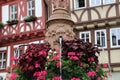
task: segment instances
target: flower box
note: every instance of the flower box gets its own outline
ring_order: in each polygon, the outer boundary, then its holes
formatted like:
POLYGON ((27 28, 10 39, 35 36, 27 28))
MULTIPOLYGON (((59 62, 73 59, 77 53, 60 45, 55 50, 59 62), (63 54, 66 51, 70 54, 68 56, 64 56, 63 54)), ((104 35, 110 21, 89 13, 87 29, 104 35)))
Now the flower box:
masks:
POLYGON ((15 20, 8 20, 7 23, 9 25, 13 25, 18 23, 18 20, 14 19, 15 20))
POLYGON ((38 18, 35 16, 26 16, 24 19, 25 22, 31 22, 36 20, 38 18))
POLYGON ((1 21, 0 23, 0 27, 4 27, 4 25, 1 21))

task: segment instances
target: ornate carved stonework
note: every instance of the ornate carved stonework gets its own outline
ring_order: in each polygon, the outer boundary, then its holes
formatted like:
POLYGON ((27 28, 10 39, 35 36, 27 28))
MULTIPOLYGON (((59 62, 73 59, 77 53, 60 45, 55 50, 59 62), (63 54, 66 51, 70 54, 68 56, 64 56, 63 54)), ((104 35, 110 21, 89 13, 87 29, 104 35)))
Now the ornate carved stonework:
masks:
POLYGON ((72 27, 74 23, 71 19, 71 17, 67 10, 67 6, 68 8, 67 3, 68 0, 53 0, 53 4, 55 8, 52 14, 49 18, 47 22, 48 30, 47 28, 46 37, 46 41, 50 43, 51 47, 54 49, 59 50, 59 46, 58 39, 60 35, 61 37, 62 35, 63 39, 68 40, 74 39, 75 33, 74 35, 73 28, 74 27, 72 27))
POLYGON ((54 8, 56 9, 59 8, 63 8, 67 9, 68 5, 68 0, 52 0, 54 8))
POLYGON ((59 50, 58 44, 59 46, 58 40, 59 36, 62 36, 64 40, 69 40, 74 39, 74 35, 75 35, 73 31, 72 26, 71 28, 69 24, 61 23, 56 23, 52 24, 52 25, 48 27, 46 35, 46 41, 48 41, 51 45, 52 48, 55 49, 59 50))

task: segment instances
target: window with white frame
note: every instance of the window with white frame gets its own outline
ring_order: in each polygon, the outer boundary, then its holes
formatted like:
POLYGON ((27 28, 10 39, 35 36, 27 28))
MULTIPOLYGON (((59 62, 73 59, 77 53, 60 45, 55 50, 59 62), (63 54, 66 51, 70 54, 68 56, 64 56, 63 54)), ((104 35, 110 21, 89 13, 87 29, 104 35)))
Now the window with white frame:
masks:
POLYGON ((103 0, 103 4, 107 4, 114 3, 116 1, 114 0, 103 0))
POLYGON ((74 3, 75 9, 82 8, 86 6, 86 0, 74 0, 74 3))
POLYGON ((18 19, 17 18, 17 5, 15 4, 11 5, 10 6, 10 20, 18 19))
POLYGON ((34 0, 28 0, 27 5, 27 16, 35 15, 35 4, 34 0))
POLYGON ((5 69, 6 67, 6 53, 4 52, 0 52, 0 69, 5 69))
POLYGON ((106 42, 107 44, 106 39, 106 30, 96 30, 95 33, 95 44, 100 45, 102 47, 106 48, 107 46, 106 42))
POLYGON ((110 29, 110 33, 111 41, 111 47, 120 47, 120 28, 112 28, 114 29, 110 29))
POLYGON ((90 31, 85 31, 87 32, 80 32, 80 39, 81 39, 85 42, 91 42, 90 37, 90 31))
POLYGON ((101 5, 101 0, 90 0, 90 7, 97 6, 101 5))
MULTIPOLYGON (((20 56, 22 53, 22 49, 20 48, 18 48, 14 50, 14 57, 16 58, 20 58, 20 56)), ((17 63, 19 61, 15 60, 14 63, 17 63)))
POLYGON ((19 58, 22 53, 22 49, 15 49, 14 54, 15 57, 19 58))

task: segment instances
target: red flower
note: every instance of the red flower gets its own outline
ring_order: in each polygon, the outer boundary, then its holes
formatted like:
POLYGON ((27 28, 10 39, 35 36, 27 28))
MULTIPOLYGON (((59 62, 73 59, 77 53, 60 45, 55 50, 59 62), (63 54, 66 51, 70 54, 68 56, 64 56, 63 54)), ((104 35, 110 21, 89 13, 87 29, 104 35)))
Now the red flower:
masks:
POLYGON ((95 58, 91 57, 87 59, 89 60, 87 61, 93 61, 94 63, 94 59, 95 58))
POLYGON ((36 68, 40 67, 40 64, 35 64, 35 68, 36 68))
POLYGON ((39 71, 41 72, 36 72, 32 75, 35 77, 37 77, 37 80, 45 80, 45 75, 46 77, 47 73, 46 71, 39 71))
POLYGON ((58 62, 57 62, 56 66, 57 64, 57 68, 58 68, 63 65, 62 64, 60 61, 58 62))
POLYGON ((39 56, 41 56, 41 55, 45 57, 47 56, 47 55, 46 51, 43 50, 39 52, 39 56))
POLYGON ((72 56, 71 55, 70 60, 74 60, 77 61, 80 59, 76 56, 72 56))
POLYGON ((18 57, 12 56, 11 59, 12 61, 17 60, 18 60, 18 57))
POLYGON ((75 52, 68 52, 68 56, 74 56, 75 54, 75 52))
POLYGON ((80 80, 80 78, 76 78, 74 77, 70 80, 80 80))
POLYGON ((30 66, 29 65, 28 70, 32 71, 34 68, 34 66, 30 66))
POLYGON ((112 77, 111 76, 113 75, 109 73, 108 72, 108 76, 112 77))
POLYGON ((101 80, 100 76, 99 78, 98 76, 97 80, 101 80))
POLYGON ((10 79, 8 80, 15 80, 18 76, 18 74, 14 73, 10 76, 10 79))
POLYGON ((57 55, 53 57, 53 60, 58 61, 60 60, 60 56, 58 55, 57 55))
POLYGON ((60 77, 53 77, 52 80, 62 80, 62 78, 60 77))
POLYGON ((76 54, 79 56, 83 56, 81 55, 84 53, 80 52, 76 54))
POLYGON ((103 68, 107 68, 109 66, 107 64, 103 64, 103 68))
POLYGON ((93 77, 97 74, 96 73, 95 71, 91 71, 86 74, 89 76, 93 77))

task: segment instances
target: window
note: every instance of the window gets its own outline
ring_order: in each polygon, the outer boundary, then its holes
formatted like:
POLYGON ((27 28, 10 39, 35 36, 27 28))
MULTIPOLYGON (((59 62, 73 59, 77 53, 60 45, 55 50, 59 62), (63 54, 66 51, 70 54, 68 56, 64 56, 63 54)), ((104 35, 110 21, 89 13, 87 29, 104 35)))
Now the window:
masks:
POLYGON ((114 3, 116 1, 114 0, 103 0, 103 4, 107 4, 114 3))
POLYGON ((91 42, 90 39, 90 32, 88 31, 86 32, 80 32, 80 39, 81 39, 85 42, 91 42))
POLYGON ((34 0, 29 0, 27 3, 27 14, 28 16, 35 15, 35 7, 34 0))
POLYGON ((15 4, 11 5, 10 6, 10 20, 18 19, 17 18, 17 5, 15 4))
POLYGON ((110 30, 111 43, 111 47, 120 47, 120 28, 114 28, 110 30))
MULTIPOLYGON (((22 53, 22 49, 20 48, 18 48, 14 50, 14 56, 17 58, 19 58, 22 53)), ((15 61, 16 64, 18 61, 15 61)))
POLYGON ((0 69, 5 69, 6 65, 6 53, 4 52, 0 52, 0 69))
POLYGON ((100 45, 100 46, 105 48, 106 46, 106 42, 107 44, 106 39, 106 30, 96 30, 95 33, 95 44, 100 45))
POLYGON ((94 6, 98 6, 101 5, 101 0, 90 0, 90 7, 94 6))
POLYGON ((22 49, 16 49, 14 52, 14 56, 18 58, 19 58, 22 53, 22 49))
POLYGON ((77 8, 81 8, 85 7, 86 3, 85 4, 86 0, 75 0, 75 5, 74 3, 76 10, 77 8))

